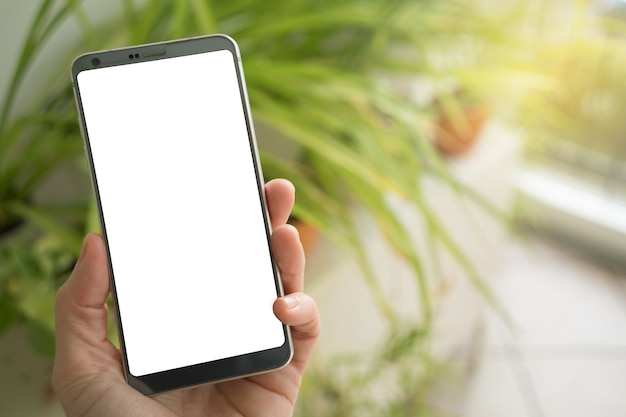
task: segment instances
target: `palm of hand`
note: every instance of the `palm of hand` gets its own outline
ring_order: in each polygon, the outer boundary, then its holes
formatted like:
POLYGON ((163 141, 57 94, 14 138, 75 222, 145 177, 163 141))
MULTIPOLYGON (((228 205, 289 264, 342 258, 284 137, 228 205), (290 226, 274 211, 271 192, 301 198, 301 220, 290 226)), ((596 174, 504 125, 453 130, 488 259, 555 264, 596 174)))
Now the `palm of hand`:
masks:
POLYGON ((186 390, 162 394, 155 399, 177 415, 187 417, 214 416, 260 416, 269 414, 276 415, 292 415, 302 373, 294 367, 289 366, 284 369, 276 372, 254 376, 246 378, 193 388, 186 390))
POLYGON ((135 415, 134 410, 141 411, 141 415, 157 417, 173 416, 190 417, 223 416, 251 417, 268 415, 287 416, 292 414, 297 396, 303 369, 293 362, 281 370, 240 379, 175 391, 149 397, 142 395, 125 383, 120 362, 119 351, 107 341, 102 342, 110 345, 96 353, 104 372, 91 368, 91 372, 82 375, 80 379, 76 379, 79 385, 90 389, 78 389, 76 397, 67 411, 69 415, 135 415), (101 356, 104 352, 108 352, 108 357, 101 356))

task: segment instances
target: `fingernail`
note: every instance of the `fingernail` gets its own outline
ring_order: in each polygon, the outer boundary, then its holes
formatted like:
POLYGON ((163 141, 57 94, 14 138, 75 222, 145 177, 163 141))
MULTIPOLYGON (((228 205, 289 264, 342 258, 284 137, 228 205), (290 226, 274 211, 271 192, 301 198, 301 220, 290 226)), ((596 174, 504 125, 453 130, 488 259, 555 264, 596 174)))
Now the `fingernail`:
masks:
POLYGON ((290 295, 286 295, 288 296, 283 297, 284 300, 290 310, 292 310, 296 308, 299 304, 299 300, 296 296, 290 295))

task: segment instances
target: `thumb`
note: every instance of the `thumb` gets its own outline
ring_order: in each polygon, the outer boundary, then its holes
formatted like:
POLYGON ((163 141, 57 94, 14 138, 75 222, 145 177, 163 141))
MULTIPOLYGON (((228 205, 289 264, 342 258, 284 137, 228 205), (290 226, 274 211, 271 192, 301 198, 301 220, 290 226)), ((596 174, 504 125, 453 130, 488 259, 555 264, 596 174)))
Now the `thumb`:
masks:
MULTIPOLYGON (((52 374, 52 385, 67 415, 130 415, 129 410, 140 410, 146 406, 157 408, 152 402, 148 403, 143 396, 129 387, 124 381, 120 353, 107 338, 108 312, 106 302, 110 289, 108 267, 104 242, 98 234, 90 234, 85 237, 80 257, 70 277, 57 293, 55 318, 56 322, 56 352, 52 374)), ((148 407, 144 415, 160 415, 148 407)))
POLYGON ((67 351, 80 337, 85 342, 97 343, 107 338, 107 315, 106 300, 110 291, 110 287, 105 249, 101 236, 94 234, 90 234, 85 237, 80 257, 72 273, 66 282, 57 292, 55 312, 57 341, 57 351, 67 351))

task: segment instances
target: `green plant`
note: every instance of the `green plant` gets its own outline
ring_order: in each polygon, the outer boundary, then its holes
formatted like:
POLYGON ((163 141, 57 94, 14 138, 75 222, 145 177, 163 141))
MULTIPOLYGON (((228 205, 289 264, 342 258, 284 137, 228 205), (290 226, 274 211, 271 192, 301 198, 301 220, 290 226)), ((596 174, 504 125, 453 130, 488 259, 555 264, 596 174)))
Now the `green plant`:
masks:
POLYGON ((446 372, 445 367, 434 360, 424 348, 423 342, 426 336, 420 326, 413 323, 397 322, 389 330, 387 337, 375 351, 360 355, 338 356, 322 367, 311 367, 305 375, 295 415, 299 417, 327 416, 332 417, 359 416, 435 416, 444 414, 429 405, 429 387, 434 381, 435 376, 446 372))
MULTIPOLYGON (((389 243, 414 271, 423 318, 413 324, 411 347, 415 348, 431 335, 432 313, 429 284, 423 268, 424 257, 437 254, 420 254, 387 199, 390 193, 411 202, 422 215, 433 252, 444 249, 463 267, 472 281, 489 297, 489 292, 425 198, 421 182, 426 175, 436 177, 463 196, 472 194, 453 180, 428 139, 427 128, 434 116, 430 108, 421 108, 403 99, 384 81, 382 76, 420 74, 440 78, 431 54, 468 36, 488 39, 498 33, 499 21, 486 17, 466 2, 425 0, 418 1, 326 0, 260 2, 249 0, 169 2, 149 0, 140 6, 129 0, 123 1, 123 16, 102 24, 90 21, 78 1, 42 1, 4 103, 0 127, 0 216, 6 223, 25 224, 20 237, 2 243, 3 258, 11 261, 0 272, 0 297, 12 312, 5 317, 21 317, 31 322, 43 321, 50 336, 50 308, 31 314, 23 306, 24 291, 14 290, 30 278, 45 280, 46 304, 66 277, 85 230, 94 230, 94 213, 88 190, 71 201, 39 201, 36 192, 53 171, 82 164, 82 147, 66 65, 51 79, 51 87, 28 115, 11 115, 12 105, 29 64, 64 17, 77 18, 84 31, 84 39, 67 50, 68 59, 78 51, 101 49, 216 32, 231 34, 241 46, 253 116, 258 123, 269 127, 297 147, 297 158, 283 159, 260 142, 263 168, 268 178, 282 176, 294 181, 299 197, 293 214, 319 228, 328 237, 348 248, 363 266, 365 276, 391 328, 399 322, 392 305, 378 288, 352 214, 355 207, 363 207, 388 239, 389 243), (28 252, 32 242, 54 242, 55 252, 28 252), (23 268, 24 264, 47 265, 56 257, 63 260, 45 274, 36 267, 23 268), (465 18, 471 11, 475 19, 465 18)), ((424 345, 416 350, 407 350, 420 365, 411 377, 416 383, 428 369, 424 345)))

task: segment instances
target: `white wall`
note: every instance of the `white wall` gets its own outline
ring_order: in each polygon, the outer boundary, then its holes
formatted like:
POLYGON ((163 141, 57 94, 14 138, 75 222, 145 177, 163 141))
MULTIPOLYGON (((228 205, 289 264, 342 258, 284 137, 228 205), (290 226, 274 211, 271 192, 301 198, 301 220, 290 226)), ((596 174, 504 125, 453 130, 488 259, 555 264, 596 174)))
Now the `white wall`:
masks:
MULTIPOLYGON (((72 57, 71 51, 81 35, 81 31, 76 21, 72 18, 66 20, 50 38, 41 52, 37 57, 20 90, 16 108, 17 114, 39 97, 38 93, 50 79, 50 74, 56 74, 65 67, 69 78, 69 68, 72 57)), ((42 0, 1 0, 0 5, 0 98, 4 98, 8 90, 13 72, 18 61, 20 52, 35 14, 42 0)), ((87 15, 98 22, 112 17, 121 12, 121 1, 108 1, 83 0, 87 15)))

